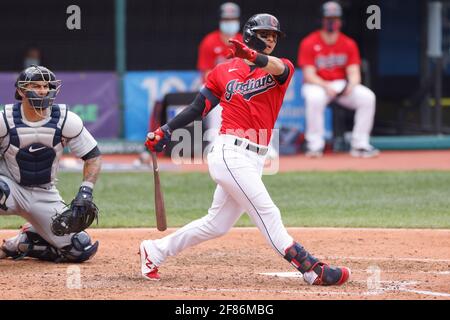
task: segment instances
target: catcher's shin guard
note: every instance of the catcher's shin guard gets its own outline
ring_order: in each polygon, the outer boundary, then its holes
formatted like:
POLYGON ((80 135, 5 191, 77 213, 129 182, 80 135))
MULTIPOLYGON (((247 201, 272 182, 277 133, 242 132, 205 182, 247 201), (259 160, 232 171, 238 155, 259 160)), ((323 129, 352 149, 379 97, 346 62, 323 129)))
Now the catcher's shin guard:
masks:
POLYGON ((6 201, 8 198, 11 192, 9 187, 8 184, 1 179, 0 180, 0 209, 1 209, 7 212, 8 208, 6 205, 6 201))
POLYGON ((59 249, 50 244, 35 231, 31 224, 27 223, 21 229, 18 235, 12 238, 5 240, 1 248, 5 255, 14 259, 21 259, 27 257, 35 258, 41 260, 55 262, 67 262, 78 263, 83 262, 93 257, 97 251, 99 243, 97 242, 92 244, 89 236, 86 232, 82 232, 72 235, 71 244, 63 248, 59 249))
POLYGON ((16 259, 21 259, 25 257, 31 257, 46 261, 56 261, 61 257, 57 249, 52 246, 35 231, 31 224, 26 223, 21 229, 18 235, 9 239, 5 240, 2 246, 2 250, 6 253, 6 256, 16 259))
POLYGON ((71 241, 72 244, 62 249, 62 253, 64 256, 64 262, 71 262, 80 263, 90 259, 95 255, 98 249, 99 243, 97 240, 94 244, 92 244, 90 236, 85 232, 83 231, 73 235, 71 241))
POLYGON ((331 267, 324 263, 319 261, 319 260, 310 254, 301 246, 295 242, 292 246, 286 249, 284 258, 296 267, 303 275, 304 280, 311 285, 340 285, 344 283, 349 279, 350 273, 350 269, 344 267, 340 268, 336 267, 331 267))

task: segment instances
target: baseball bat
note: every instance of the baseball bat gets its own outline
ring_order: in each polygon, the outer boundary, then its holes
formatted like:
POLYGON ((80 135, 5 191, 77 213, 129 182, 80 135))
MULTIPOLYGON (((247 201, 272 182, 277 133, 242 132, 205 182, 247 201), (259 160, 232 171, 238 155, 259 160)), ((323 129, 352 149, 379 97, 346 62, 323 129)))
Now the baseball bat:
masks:
POLYGON ((155 208, 157 227, 158 231, 165 231, 167 228, 164 200, 160 181, 158 164, 157 163, 156 154, 153 152, 149 152, 151 153, 153 172, 154 177, 155 195, 155 208))

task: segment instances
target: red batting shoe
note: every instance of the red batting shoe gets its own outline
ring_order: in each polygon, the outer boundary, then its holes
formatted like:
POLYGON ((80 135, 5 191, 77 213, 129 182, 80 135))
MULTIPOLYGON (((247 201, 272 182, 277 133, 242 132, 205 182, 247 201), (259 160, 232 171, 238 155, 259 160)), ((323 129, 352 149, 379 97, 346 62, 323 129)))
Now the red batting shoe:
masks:
POLYGON ((312 285, 320 285, 324 286, 335 285, 341 285, 348 281, 350 277, 351 273, 350 269, 346 267, 331 267, 324 263, 319 262, 308 272, 304 273, 303 277, 306 282, 312 285))
POLYGON ((140 244, 140 248, 139 252, 141 261, 141 270, 142 276, 146 279, 154 281, 158 281, 160 280, 160 276, 158 273, 158 269, 156 265, 151 261, 148 254, 149 250, 148 247, 152 245, 150 240, 145 240, 140 244))

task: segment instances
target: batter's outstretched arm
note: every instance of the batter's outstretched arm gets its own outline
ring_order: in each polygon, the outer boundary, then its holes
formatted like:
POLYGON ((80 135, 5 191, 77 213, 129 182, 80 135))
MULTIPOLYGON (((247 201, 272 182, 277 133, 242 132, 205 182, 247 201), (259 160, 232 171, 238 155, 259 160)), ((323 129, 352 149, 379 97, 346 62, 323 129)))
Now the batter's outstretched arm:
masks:
POLYGON ((219 103, 219 99, 212 94, 210 90, 205 87, 203 87, 192 103, 180 113, 170 121, 167 124, 171 132, 172 131, 185 126, 195 120, 201 119, 202 116, 206 113, 205 111, 209 112, 213 108, 219 103))
MULTIPOLYGON (((276 57, 272 56, 265 56, 268 58, 267 65, 264 67, 262 69, 271 74, 275 76, 279 76, 281 75, 285 72, 286 68, 289 70, 282 60, 276 57)), ((263 54, 259 54, 257 55, 261 55, 263 54)))
POLYGON ((180 113, 170 121, 153 132, 148 133, 145 144, 148 150, 155 152, 161 152, 170 141, 171 133, 175 130, 183 127, 195 120, 200 119, 219 103, 219 99, 213 95, 211 91, 205 87, 203 87, 192 103, 180 113))
POLYGON ((263 68, 268 73, 272 74, 279 84, 282 85, 286 82, 289 77, 290 71, 289 67, 280 59, 275 57, 269 56, 267 56, 268 60, 268 62, 267 66, 263 68), (281 62, 283 66, 280 65, 281 62), (281 73, 280 72, 279 74, 280 70, 282 70, 281 73))
POLYGON ((230 39, 229 42, 235 47, 230 49, 230 52, 227 56, 227 58, 236 57, 242 58, 246 60, 267 72, 275 76, 280 84, 283 84, 287 79, 289 75, 289 67, 280 59, 276 57, 267 55, 262 53, 258 53, 257 51, 250 48, 243 43, 235 39, 230 39))

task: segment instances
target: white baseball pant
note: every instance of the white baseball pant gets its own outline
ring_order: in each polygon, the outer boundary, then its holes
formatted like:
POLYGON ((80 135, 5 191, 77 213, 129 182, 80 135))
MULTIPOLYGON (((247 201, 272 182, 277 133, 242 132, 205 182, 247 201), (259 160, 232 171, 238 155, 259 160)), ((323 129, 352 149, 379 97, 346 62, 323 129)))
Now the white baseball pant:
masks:
POLYGON ((185 249, 200 243, 226 234, 238 220, 244 211, 248 213, 252 221, 260 230, 269 244, 284 258, 286 249, 292 245, 293 239, 287 232, 282 222, 280 211, 272 200, 261 178, 264 165, 265 157, 245 148, 249 142, 246 138, 241 146, 234 145, 236 137, 232 135, 219 135, 215 142, 211 151, 208 155, 208 163, 210 175, 217 184, 212 204, 207 215, 186 225, 175 232, 161 239, 152 241, 151 259, 154 264, 160 266, 168 256, 173 256, 185 249))
MULTIPOLYGON (((352 148, 366 148, 370 147, 370 134, 372 129, 375 112, 376 100, 375 94, 368 88, 360 84, 356 86, 348 96, 341 96, 336 99, 336 102, 344 107, 355 110, 354 123, 351 144, 352 148)), ((324 149, 325 145, 325 141, 324 137, 325 133, 324 116, 326 107, 331 101, 324 88, 318 85, 312 84, 303 84, 302 89, 302 94, 305 100, 306 112, 306 128, 305 137, 309 151, 319 151, 324 149)), ((345 88, 346 80, 336 80, 331 82, 331 86, 339 93, 345 88)))

